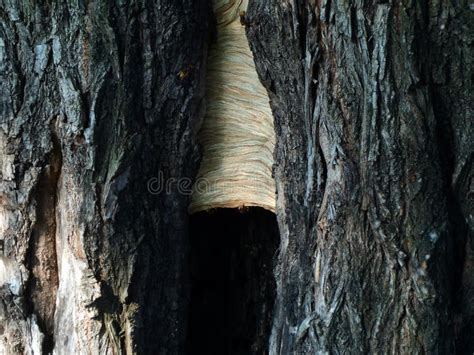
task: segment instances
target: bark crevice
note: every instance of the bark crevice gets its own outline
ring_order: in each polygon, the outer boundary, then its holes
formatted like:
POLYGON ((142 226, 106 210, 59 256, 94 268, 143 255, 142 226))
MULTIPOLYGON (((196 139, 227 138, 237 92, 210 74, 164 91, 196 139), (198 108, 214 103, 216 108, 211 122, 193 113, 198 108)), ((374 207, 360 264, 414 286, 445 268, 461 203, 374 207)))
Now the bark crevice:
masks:
POLYGON ((55 120, 51 123, 51 150, 46 156, 45 164, 38 181, 34 195, 36 203, 36 220, 32 229, 27 256, 26 263, 30 272, 25 291, 25 300, 30 313, 35 315, 38 326, 44 337, 42 343, 42 352, 51 353, 54 347, 54 321, 57 290, 59 286, 58 263, 56 248, 57 219, 58 182, 61 174, 62 162, 61 144, 54 128, 55 120))

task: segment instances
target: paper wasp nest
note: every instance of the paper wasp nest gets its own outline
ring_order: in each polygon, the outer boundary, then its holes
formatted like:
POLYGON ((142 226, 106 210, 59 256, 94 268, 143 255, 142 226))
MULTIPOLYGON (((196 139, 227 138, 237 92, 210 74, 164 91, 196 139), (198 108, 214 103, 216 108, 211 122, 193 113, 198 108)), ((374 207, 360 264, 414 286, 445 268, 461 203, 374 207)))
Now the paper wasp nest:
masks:
POLYGON ((194 190, 190 208, 191 213, 214 208, 234 208, 246 206, 258 206, 274 212, 275 206, 275 183, 271 175, 275 138, 272 115, 267 94, 258 78, 245 33, 245 27, 241 24, 240 15, 247 8, 247 0, 213 0, 213 6, 218 28, 217 41, 210 50, 207 75, 207 91, 206 95, 207 111, 198 139, 203 148, 203 157, 194 190))

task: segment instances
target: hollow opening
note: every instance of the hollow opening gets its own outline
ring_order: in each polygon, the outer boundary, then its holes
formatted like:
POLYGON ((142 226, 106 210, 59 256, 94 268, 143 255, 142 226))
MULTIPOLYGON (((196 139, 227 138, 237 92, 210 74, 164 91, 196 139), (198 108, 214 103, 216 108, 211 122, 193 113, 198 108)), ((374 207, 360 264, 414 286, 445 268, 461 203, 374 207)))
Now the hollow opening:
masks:
POLYGON ((259 207, 252 207, 243 211, 236 209, 219 209, 209 212, 200 212, 192 215, 190 221, 190 234, 191 292, 187 346, 189 354, 263 354, 267 353, 276 288, 273 273, 273 268, 279 241, 279 234, 275 214, 259 207))

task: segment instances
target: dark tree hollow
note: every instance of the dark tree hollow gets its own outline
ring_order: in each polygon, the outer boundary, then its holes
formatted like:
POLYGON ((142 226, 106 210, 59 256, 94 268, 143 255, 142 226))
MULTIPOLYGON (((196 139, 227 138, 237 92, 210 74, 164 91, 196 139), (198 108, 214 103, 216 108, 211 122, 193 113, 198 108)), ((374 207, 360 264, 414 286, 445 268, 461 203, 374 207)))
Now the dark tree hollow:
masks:
POLYGON ((272 271, 279 242, 279 236, 276 215, 261 208, 251 208, 243 211, 235 209, 218 209, 211 212, 201 212, 191 216, 190 225, 190 270, 192 283, 189 315, 187 348, 189 353, 222 354, 238 354, 247 353, 260 354, 267 353, 271 327, 272 315, 276 287, 272 271))

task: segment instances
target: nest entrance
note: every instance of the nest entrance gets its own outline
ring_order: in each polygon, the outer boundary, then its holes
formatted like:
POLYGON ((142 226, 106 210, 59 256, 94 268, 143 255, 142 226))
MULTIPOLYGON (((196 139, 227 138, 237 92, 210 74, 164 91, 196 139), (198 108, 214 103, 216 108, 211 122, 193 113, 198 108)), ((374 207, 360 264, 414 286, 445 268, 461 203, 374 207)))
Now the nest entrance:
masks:
POLYGON ((275 211, 275 183, 272 177, 273 153, 275 142, 273 119, 266 91, 259 81, 252 56, 245 33, 245 28, 240 21, 240 13, 246 10, 247 1, 239 0, 215 0, 213 4, 218 27, 217 41, 211 49, 208 61, 206 102, 207 111, 198 139, 203 148, 203 156, 189 209, 193 213, 214 208, 236 208, 246 206, 258 206, 271 211, 275 211))
POLYGON ((272 311, 275 298, 276 286, 273 275, 273 267, 279 242, 278 228, 275 214, 261 208, 253 207, 243 212, 236 209, 218 209, 211 212, 200 212, 191 216, 190 222, 191 268, 191 293, 188 338, 187 344, 189 353, 216 354, 262 354, 267 353, 271 327, 272 311))

